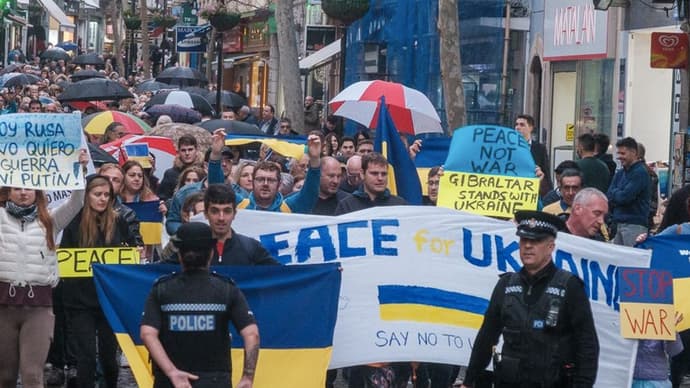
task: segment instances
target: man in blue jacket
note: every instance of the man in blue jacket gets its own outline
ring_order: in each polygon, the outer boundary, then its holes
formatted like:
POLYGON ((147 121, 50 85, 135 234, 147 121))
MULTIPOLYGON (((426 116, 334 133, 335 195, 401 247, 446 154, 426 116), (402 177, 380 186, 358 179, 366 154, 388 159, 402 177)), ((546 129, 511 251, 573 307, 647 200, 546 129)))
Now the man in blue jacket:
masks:
POLYGON ((629 246, 635 245, 635 240, 637 236, 648 231, 648 217, 650 206, 650 177, 638 155, 638 146, 636 140, 627 136, 616 143, 618 160, 620 161, 622 168, 616 171, 608 190, 607 194, 612 222, 616 225, 617 231, 614 240, 614 244, 629 246))
MULTIPOLYGON (((285 198, 278 190, 280 183, 280 168, 276 163, 268 161, 258 162, 253 173, 253 190, 248 196, 243 198, 238 194, 237 209, 261 210, 288 213, 295 213, 310 214, 318 198, 321 172, 320 167, 321 142, 318 135, 310 135, 307 140, 307 144, 309 160, 309 165, 303 187, 300 191, 285 198)), ((211 173, 211 166, 209 166, 209 176, 211 173)), ((213 152, 210 159, 214 159, 213 152)))

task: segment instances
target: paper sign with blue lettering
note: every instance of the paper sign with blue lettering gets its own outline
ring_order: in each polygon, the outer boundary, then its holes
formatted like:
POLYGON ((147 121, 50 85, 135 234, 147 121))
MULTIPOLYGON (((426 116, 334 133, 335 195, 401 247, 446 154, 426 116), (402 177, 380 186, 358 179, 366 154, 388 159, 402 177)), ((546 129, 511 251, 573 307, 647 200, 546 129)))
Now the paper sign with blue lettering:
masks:
POLYGON ((625 338, 671 340, 675 340, 675 321, 673 303, 673 280, 671 272, 667 271, 643 268, 619 267, 618 272, 619 280, 618 280, 620 299, 621 335, 625 338))
POLYGON ((519 132, 511 128, 483 125, 476 125, 459 128, 454 133, 447 159, 444 165, 444 174, 441 178, 437 205, 457 210, 462 210, 477 214, 497 217, 512 218, 516 210, 533 210, 537 208, 539 192, 539 179, 535 177, 535 163, 532 157, 529 144, 519 132))
MULTIPOLYGON (((475 338, 499 274, 520 269, 519 243, 514 223, 443 208, 424 206, 396 206, 372 208, 335 217, 239 210, 233 224, 234 230, 259 240, 276 259, 285 264, 295 264, 339 261, 344 269, 331 368, 380 362, 413 361, 467 365, 475 338)), ((556 266, 572 272, 583 280, 593 313, 601 349, 596 387, 630 387, 637 341, 621 338, 616 268, 624 266, 649 267, 649 251, 593 241, 567 234, 559 234, 553 259, 556 266)))
POLYGON ((651 268, 662 270, 670 271, 673 278, 673 300, 676 313, 683 314, 684 318, 676 327, 677 332, 690 329, 690 288, 690 236, 676 233, 675 226, 670 230, 674 233, 666 235, 659 235, 649 238, 640 245, 640 248, 648 249, 652 249, 652 259, 651 268))
POLYGON ((4 186, 46 190, 70 190, 84 187, 83 172, 79 160, 82 137, 81 116, 76 114, 21 113, 23 114, 8 114, 0 116, 0 186, 4 186))

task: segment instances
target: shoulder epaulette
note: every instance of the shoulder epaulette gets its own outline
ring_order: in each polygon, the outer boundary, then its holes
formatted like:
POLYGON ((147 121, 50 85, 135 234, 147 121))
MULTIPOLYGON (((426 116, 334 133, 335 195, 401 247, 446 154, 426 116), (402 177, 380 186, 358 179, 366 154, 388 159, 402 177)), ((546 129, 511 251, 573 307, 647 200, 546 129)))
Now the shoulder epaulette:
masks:
POLYGON ((222 274, 220 274, 214 271, 212 271, 211 270, 210 275, 223 280, 233 285, 236 285, 235 281, 231 278, 222 274))
POLYGON ((163 275, 159 277, 155 280, 154 285, 170 280, 178 273, 175 272, 171 272, 173 273, 163 275))

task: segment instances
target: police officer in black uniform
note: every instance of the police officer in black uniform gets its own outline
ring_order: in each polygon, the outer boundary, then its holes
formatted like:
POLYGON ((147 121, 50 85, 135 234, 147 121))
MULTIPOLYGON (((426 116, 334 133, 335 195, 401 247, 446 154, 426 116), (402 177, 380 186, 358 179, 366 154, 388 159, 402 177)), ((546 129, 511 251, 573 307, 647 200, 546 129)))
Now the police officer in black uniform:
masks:
POLYGON ((530 388, 592 387, 596 378, 599 348, 589 301, 582 281, 573 274, 555 267, 552 260, 557 232, 565 227, 563 221, 556 216, 536 211, 519 211, 515 216, 518 225, 516 234, 520 237, 520 256, 523 266, 520 272, 503 274, 494 290, 481 327, 475 340, 463 387, 478 387, 478 377, 493 358, 495 374, 495 387, 530 388), (504 342, 500 353, 495 351, 500 334, 504 342))
POLYGON ((183 272, 162 277, 154 285, 147 299, 140 329, 140 335, 154 362, 154 388, 171 387, 229 387, 231 383, 230 337, 227 324, 232 323, 243 338, 245 355, 243 374, 237 387, 246 388, 252 387, 259 350, 259 332, 253 316, 242 293, 231 280, 209 272, 209 265, 215 244, 210 227, 202 223, 188 223, 181 226, 173 240, 178 249, 183 272))

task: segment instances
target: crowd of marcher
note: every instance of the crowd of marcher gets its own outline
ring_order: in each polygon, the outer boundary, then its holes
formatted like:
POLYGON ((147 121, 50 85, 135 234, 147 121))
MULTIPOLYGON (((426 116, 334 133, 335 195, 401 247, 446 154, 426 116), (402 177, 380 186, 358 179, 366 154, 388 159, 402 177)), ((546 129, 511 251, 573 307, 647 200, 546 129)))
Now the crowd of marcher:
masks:
MULTIPOLYGON (((305 101, 305 123, 298 125, 278 116, 270 104, 255 112, 246 105, 224 110, 223 119, 246 121, 268 136, 306 135, 305 153, 301 158, 285 156, 265 145, 225 146, 225 131, 215 130, 211 147, 204 149, 193 135, 182 135, 177 142, 175 162, 164 171, 160 182, 152 169, 134 160, 96 165, 96 172, 88 177, 84 190, 74 191, 67 203, 50 209, 42 190, 0 188, 0 354, 0 387, 14 387, 20 374, 23 387, 42 387, 46 378, 51 386, 71 382, 80 387, 94 387, 99 379, 106 387, 116 387, 119 364, 116 339, 102 311, 91 279, 59 279, 55 255, 55 248, 138 247, 144 262, 178 263, 184 255, 189 269, 202 268, 204 256, 185 255, 202 243, 178 237, 180 230, 204 230, 181 226, 199 221, 207 222, 214 245, 207 252, 211 265, 279 265, 275 258, 257 241, 231 228, 238 209, 335 216, 377 206, 407 205, 406 201, 388 191, 388 161, 375 151, 371 132, 362 129, 353 136, 343 136, 342 122, 335 116, 322 117, 315 99, 308 95, 305 101), (171 242, 166 245, 143 245, 137 215, 126 203, 157 201, 171 242)), ((561 162, 555 169, 555 185, 550 183, 548 155, 544 147, 532 139, 534 118, 520 114, 514 127, 527 138, 542 179, 541 202, 543 212, 560 217, 558 222, 545 216, 541 230, 518 219, 521 249, 538 245, 542 267, 527 264, 523 280, 530 282, 537 273, 557 278, 550 258, 557 229, 582 237, 632 246, 653 232, 689 234, 688 186, 672 194, 658 226, 658 178, 644 160, 644 147, 632 138, 622 138, 614 145, 620 167, 612 159, 608 135, 584 133, 577 138, 578 159, 561 162)), ((152 121, 143 108, 154 92, 136 93, 141 77, 121 77, 106 60, 103 74, 130 89, 136 97, 107 103, 63 104, 56 99, 78 67, 59 61, 18 65, 14 71, 37 74, 42 80, 31 85, 3 88, 0 100, 1 114, 81 111, 86 114, 104 110, 121 110, 152 121)), ((384 363, 350 368, 344 373, 351 387, 405 387, 411 378, 418 387, 450 387, 455 381, 460 366, 425 363, 384 363)), ((679 386, 688 366, 688 332, 683 332, 672 342, 640 340, 634 386, 679 386)), ((506 326, 500 304, 492 305, 477 342, 464 384, 469 387, 490 386, 484 370, 492 352, 481 345, 493 346, 495 338, 506 326)), ((592 386, 596 377, 598 347, 588 308, 563 315, 574 321, 567 329, 585 332, 588 353, 573 369, 572 386, 592 386), (585 321, 576 321, 575 314, 589 314, 585 321)), ((533 353, 512 353, 518 365, 537 365, 529 374, 511 376, 502 386, 560 386, 564 376, 557 374, 544 381, 539 370, 553 367, 552 360, 540 364, 533 353)), ((436 165, 427 175, 425 205, 436 206, 442 168, 436 165)), ((115 122, 103 129, 103 135, 88 137, 97 146, 128 135, 125 125, 115 122)), ((147 345, 154 346, 160 318, 147 307, 146 326, 147 345)), ((181 374, 181 366, 167 368, 158 364, 157 378, 192 380, 194 375, 181 374)), ((569 277, 560 284, 570 294, 577 293, 581 284, 569 277)), ((252 320, 243 318, 235 323, 258 337, 252 320)), ((521 332, 511 338, 533 337, 535 333, 512 323, 508 326, 521 332)), ((585 356, 570 348, 557 360, 565 366, 571 353, 576 357, 585 356)), ((497 287, 518 286, 522 279, 506 277, 497 287)), ((420 140, 408 145, 411 159, 420 151, 420 140)), ((526 304, 549 303, 539 293, 526 304)), ((336 371, 330 371, 326 386, 333 386, 336 371)), ((154 352, 155 362, 172 361, 154 352)), ((173 121, 167 116, 156 117, 158 123, 173 121)), ((89 155, 84 151, 79 160, 85 164, 89 155)), ((249 379, 254 371, 250 367, 243 376, 249 379)), ((548 354, 559 355, 557 347, 548 354)))

